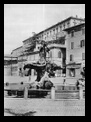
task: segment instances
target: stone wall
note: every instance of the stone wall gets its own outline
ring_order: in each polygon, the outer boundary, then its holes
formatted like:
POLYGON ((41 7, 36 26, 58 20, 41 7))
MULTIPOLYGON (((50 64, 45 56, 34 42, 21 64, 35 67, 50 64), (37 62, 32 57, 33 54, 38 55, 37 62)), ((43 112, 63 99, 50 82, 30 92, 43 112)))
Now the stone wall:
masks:
POLYGON ((7 66, 4 66, 4 75, 9 76, 13 75, 14 76, 18 75, 18 67, 17 66, 13 66, 13 64, 11 68, 11 65, 7 66))

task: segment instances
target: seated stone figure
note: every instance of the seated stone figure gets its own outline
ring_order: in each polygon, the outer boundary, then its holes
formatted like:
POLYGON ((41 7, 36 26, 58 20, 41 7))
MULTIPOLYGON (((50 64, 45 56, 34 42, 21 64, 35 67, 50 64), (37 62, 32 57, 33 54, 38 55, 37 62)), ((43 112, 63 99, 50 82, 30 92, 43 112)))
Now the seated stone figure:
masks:
POLYGON ((53 88, 53 84, 50 80, 48 74, 48 72, 45 72, 44 76, 42 77, 38 85, 40 88, 45 89, 51 89, 52 86, 53 88))
POLYGON ((42 77, 40 81, 32 81, 30 85, 30 88, 35 88, 40 89, 38 88, 45 89, 51 89, 52 86, 53 88, 53 84, 50 80, 47 72, 45 72, 43 77, 42 77))

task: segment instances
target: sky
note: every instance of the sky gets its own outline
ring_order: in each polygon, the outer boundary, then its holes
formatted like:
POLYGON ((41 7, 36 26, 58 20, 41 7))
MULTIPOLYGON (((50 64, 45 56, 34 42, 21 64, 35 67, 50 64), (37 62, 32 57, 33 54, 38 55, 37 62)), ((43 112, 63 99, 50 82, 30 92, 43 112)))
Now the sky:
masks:
POLYGON ((85 18, 85 4, 4 4, 4 54, 10 54, 12 50, 13 50, 18 47, 23 45, 23 41, 32 36, 32 32, 38 33, 38 32, 42 31, 47 28, 71 16, 73 16, 75 17, 76 15, 81 18, 85 18))

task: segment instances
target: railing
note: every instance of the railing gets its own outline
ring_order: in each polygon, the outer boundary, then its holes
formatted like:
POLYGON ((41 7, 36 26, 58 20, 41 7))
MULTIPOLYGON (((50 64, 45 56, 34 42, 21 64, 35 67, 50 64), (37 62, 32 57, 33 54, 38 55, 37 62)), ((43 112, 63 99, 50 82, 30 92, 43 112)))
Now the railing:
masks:
POLYGON ((76 86, 60 86, 60 88, 52 88, 51 91, 52 95, 51 93, 51 97, 53 100, 58 99, 84 99, 85 97, 85 88, 81 87, 79 87, 79 91, 76 86))
POLYGON ((52 87, 51 90, 41 89, 30 89, 28 88, 30 87, 26 86, 20 89, 19 90, 19 86, 17 89, 17 87, 12 89, 8 88, 6 88, 3 90, 8 92, 6 94, 10 95, 10 96, 14 95, 17 96, 21 95, 20 96, 22 95, 26 100, 29 96, 33 96, 34 95, 38 97, 44 97, 48 95, 49 93, 50 97, 48 97, 52 99, 52 100, 67 99, 79 99, 81 100, 85 98, 85 88, 81 87, 80 86, 79 90, 75 87, 77 86, 65 86, 63 85, 59 86, 59 85, 56 87, 52 87))

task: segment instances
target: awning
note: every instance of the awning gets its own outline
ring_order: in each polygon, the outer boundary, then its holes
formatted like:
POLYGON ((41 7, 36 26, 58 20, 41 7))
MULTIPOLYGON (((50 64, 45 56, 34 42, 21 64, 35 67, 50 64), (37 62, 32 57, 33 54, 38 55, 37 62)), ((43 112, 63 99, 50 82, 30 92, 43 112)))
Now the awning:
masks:
POLYGON ((72 64, 65 66, 69 69, 74 68, 72 69, 77 69, 81 68, 81 64, 72 64))

